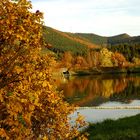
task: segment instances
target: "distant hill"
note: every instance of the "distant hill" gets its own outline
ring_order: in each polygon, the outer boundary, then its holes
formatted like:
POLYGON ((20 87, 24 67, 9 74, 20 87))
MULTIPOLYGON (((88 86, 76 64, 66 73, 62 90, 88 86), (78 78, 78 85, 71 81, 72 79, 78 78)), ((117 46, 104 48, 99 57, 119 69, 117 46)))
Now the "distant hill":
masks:
POLYGON ((118 43, 122 43, 122 41, 128 39, 132 37, 125 33, 123 34, 122 34, 110 37, 107 38, 108 42, 107 43, 112 45, 113 44, 118 43))
POLYGON ((127 34, 119 34, 121 35, 110 37, 108 37, 108 44, 112 45, 121 44, 133 44, 131 45, 138 44, 139 43, 140 45, 140 36, 132 36, 132 37, 127 34))
POLYGON ((74 54, 78 54, 83 55, 87 52, 88 48, 100 48, 98 47, 100 46, 96 45, 90 41, 82 38, 80 38, 74 35, 68 33, 62 32, 52 28, 44 26, 43 29, 43 33, 45 40, 45 42, 51 44, 52 46, 51 50, 55 52, 61 52, 70 51, 74 54))
POLYGON ((102 45, 103 45, 107 44, 108 40, 107 41, 107 37, 100 36, 92 33, 76 33, 73 35, 80 37, 82 37, 88 40, 89 41, 90 41, 95 44, 102 45))
POLYGON ((97 44, 102 46, 105 45, 105 46, 110 45, 120 44, 129 43, 140 43, 140 36, 136 36, 132 37, 127 34, 126 33, 110 37, 99 36, 99 35, 88 33, 76 33, 75 36, 83 37, 87 39, 87 40, 93 42, 91 43, 97 44))

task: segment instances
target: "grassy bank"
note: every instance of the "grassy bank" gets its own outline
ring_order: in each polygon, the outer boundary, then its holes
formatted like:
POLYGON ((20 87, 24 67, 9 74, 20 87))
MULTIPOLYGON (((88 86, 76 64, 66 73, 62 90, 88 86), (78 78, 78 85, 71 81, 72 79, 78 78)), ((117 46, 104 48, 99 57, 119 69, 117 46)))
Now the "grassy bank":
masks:
POLYGON ((90 123, 89 127, 84 131, 87 132, 90 134, 88 138, 90 140, 140 140, 140 114, 138 114, 138 115, 130 117, 120 119, 115 121, 113 120, 105 120, 105 121, 101 123, 91 124, 90 123))

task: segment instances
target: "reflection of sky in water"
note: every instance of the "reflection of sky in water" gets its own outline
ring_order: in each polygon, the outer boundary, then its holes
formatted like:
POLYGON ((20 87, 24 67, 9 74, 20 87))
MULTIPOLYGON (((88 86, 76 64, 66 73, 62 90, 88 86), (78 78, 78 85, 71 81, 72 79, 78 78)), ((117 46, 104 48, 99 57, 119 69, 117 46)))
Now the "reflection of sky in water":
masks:
POLYGON ((89 109, 81 109, 77 110, 78 111, 71 115, 73 119, 74 118, 75 118, 77 114, 77 112, 78 112, 85 117, 85 121, 90 122, 97 123, 95 122, 100 122, 106 119, 115 119, 122 118, 128 116, 132 116, 140 113, 140 109, 93 109, 87 108, 89 109))
MULTIPOLYGON (((85 117, 85 121, 90 122, 97 123, 95 122, 100 122, 107 119, 116 119, 125 117, 130 116, 132 116, 140 113, 140 109, 93 109, 92 107, 82 108, 82 107, 78 109, 75 113, 71 115, 73 119, 74 118, 77 116, 77 112, 84 116, 85 117)), ((134 107, 132 106, 140 106, 140 100, 136 100, 132 101, 132 102, 128 104, 117 102, 107 102, 100 105, 102 107, 114 107, 119 106, 123 107, 128 106, 134 107)))
POLYGON ((140 106, 140 100, 135 100, 129 103, 130 104, 126 103, 123 103, 114 101, 110 101, 102 104, 99 106, 106 106, 104 107, 109 106, 113 106, 111 107, 118 106, 140 106))
POLYGON ((74 80, 70 80, 67 84, 63 85, 62 89, 64 89, 64 93, 66 98, 70 99, 71 103, 77 104, 78 106, 82 106, 75 113, 71 115, 73 117, 71 118, 76 118, 78 111, 81 115, 85 116, 85 121, 90 122, 95 122, 102 121, 106 119, 115 119, 122 118, 128 116, 132 116, 140 113, 140 109, 137 108, 133 109, 130 107, 140 107, 140 76, 134 75, 111 75, 113 76, 107 75, 102 75, 104 76, 99 76, 91 78, 92 77, 85 77, 75 78, 74 80), (95 106, 98 107, 106 107, 103 109, 99 109, 91 108, 95 106), (116 107, 123 107, 120 109, 113 109, 116 107), (111 109, 107 109, 107 107, 115 107, 111 109), (129 107, 132 109, 125 109, 125 107, 129 107))

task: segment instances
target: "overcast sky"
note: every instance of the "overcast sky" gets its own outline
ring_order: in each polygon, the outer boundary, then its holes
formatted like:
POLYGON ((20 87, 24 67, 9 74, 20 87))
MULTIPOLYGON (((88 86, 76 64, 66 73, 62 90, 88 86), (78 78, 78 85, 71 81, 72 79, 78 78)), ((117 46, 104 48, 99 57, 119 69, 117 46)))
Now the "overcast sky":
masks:
POLYGON ((106 36, 110 36, 119 34, 123 33, 127 33, 132 36, 140 35, 140 0, 32 0, 33 8, 35 10, 39 10, 43 12, 44 14, 44 20, 46 25, 62 31, 73 32, 77 32, 94 33, 100 35, 106 36))

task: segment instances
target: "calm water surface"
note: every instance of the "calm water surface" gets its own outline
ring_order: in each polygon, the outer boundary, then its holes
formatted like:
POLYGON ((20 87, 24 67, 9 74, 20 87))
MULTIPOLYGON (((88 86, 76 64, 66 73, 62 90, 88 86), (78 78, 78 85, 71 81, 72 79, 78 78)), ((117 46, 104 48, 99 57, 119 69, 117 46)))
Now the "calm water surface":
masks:
POLYGON ((131 106, 129 107, 136 106, 140 106, 140 75, 137 74, 133 75, 121 75, 116 74, 112 75, 99 75, 89 76, 75 77, 71 77, 67 79, 62 78, 57 81, 58 89, 64 91, 65 98, 69 103, 77 105, 81 107, 78 111, 79 112, 85 116, 87 121, 100 121, 104 119, 110 118, 114 119, 122 117, 134 115, 140 113, 140 109, 93 109, 92 107, 102 106, 100 107, 107 106, 111 107, 122 106, 131 106))

